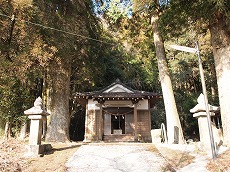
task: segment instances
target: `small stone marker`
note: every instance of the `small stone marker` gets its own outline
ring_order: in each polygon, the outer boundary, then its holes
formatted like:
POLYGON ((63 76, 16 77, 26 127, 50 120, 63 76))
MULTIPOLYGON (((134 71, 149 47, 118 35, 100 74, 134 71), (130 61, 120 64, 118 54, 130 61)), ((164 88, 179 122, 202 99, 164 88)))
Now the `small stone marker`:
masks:
POLYGON ((24 112, 25 115, 28 115, 28 117, 31 121, 30 127, 29 144, 27 147, 28 151, 25 155, 29 157, 37 157, 43 155, 45 151, 51 149, 51 145, 49 144, 41 144, 42 131, 42 127, 43 121, 47 119, 47 117, 49 114, 47 111, 43 109, 42 101, 41 97, 39 97, 35 100, 34 105, 35 106, 25 111, 24 112))

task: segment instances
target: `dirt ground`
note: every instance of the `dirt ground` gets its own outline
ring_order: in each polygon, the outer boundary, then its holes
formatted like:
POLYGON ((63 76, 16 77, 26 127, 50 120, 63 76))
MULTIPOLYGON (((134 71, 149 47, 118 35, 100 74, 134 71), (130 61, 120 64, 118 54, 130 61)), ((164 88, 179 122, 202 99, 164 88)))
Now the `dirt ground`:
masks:
POLYGON ((24 144, 26 144, 22 141, 20 141, 13 139, 9 139, 11 140, 5 141, 0 140, 0 171, 8 172, 15 171, 22 171, 22 169, 26 164, 26 159, 22 158, 24 150, 24 144))
POLYGON ((66 162, 82 144, 83 143, 75 143, 77 142, 69 143, 53 143, 52 146, 53 149, 49 152, 47 152, 44 156, 36 158, 26 158, 24 155, 26 151, 25 146, 28 143, 26 142, 14 139, 11 139, 7 141, 1 141, 0 144, 0 171, 9 172, 21 172, 19 171, 26 172, 65 172, 65 164, 66 162))
MULTIPOLYGON (((52 151, 46 153, 43 157, 35 158, 25 158, 24 155, 26 151, 25 146, 29 142, 13 139, 9 139, 11 140, 5 141, 0 140, 0 171, 9 172, 21 172, 19 171, 26 172, 66 172, 65 164, 67 161, 77 150, 83 143, 79 142, 59 143, 52 143, 52 147, 53 147, 52 151)), ((169 163, 171 167, 179 167, 181 168, 187 165, 193 161, 194 157, 188 154, 186 154, 182 151, 177 151, 165 148, 160 150, 162 155, 169 163)), ((230 159, 230 149, 223 154, 217 157, 217 160, 215 161, 210 160, 207 166, 210 172, 219 171, 229 171, 230 169, 229 163, 230 159)), ((153 146, 151 146, 152 151, 159 151, 153 146)))
POLYGON ((52 144, 52 148, 53 147, 52 151, 46 153, 43 157, 35 158, 31 158, 27 160, 27 166, 21 170, 24 172, 64 172, 66 171, 65 164, 68 159, 74 154, 81 145, 83 143, 65 143, 67 144, 61 143, 56 143, 52 144))
POLYGON ((211 172, 229 172, 230 170, 230 150, 228 149, 227 151, 222 154, 217 156, 216 160, 212 161, 214 160, 210 160, 208 164, 207 165, 207 169, 211 172))

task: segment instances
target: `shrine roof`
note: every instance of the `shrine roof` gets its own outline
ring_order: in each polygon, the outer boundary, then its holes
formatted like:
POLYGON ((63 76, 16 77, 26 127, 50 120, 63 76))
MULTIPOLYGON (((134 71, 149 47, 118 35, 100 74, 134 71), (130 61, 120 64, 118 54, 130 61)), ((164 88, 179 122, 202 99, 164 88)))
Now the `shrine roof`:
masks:
POLYGON ((146 98, 150 98, 162 96, 161 94, 151 92, 135 90, 122 83, 120 80, 115 80, 117 81, 113 83, 107 87, 101 90, 97 91, 80 93, 78 92, 73 95, 80 98, 80 97, 88 99, 95 98, 103 98, 101 97, 108 98, 146 98))
POLYGON ((78 93, 78 92, 74 94, 74 97, 79 99, 83 99, 106 100, 131 100, 150 99, 154 99, 162 97, 162 95, 158 93, 143 91, 136 90, 131 88, 124 84, 119 80, 115 80, 117 81, 115 82, 101 90, 97 91, 90 92, 78 93))

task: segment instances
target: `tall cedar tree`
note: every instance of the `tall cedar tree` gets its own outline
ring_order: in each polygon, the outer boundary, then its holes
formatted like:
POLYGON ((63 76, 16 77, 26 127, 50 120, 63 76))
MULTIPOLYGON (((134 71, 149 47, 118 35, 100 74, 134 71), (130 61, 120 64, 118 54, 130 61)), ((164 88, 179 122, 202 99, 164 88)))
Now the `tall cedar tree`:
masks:
POLYGON ((134 2, 138 8, 137 11, 143 11, 138 9, 144 9, 149 12, 149 13, 151 20, 152 29, 153 35, 156 54, 158 65, 159 74, 162 90, 163 95, 166 114, 167 130, 168 139, 168 143, 172 144, 173 143, 184 143, 184 138, 182 129, 177 109, 173 91, 167 62, 166 57, 163 38, 162 37, 159 31, 158 24, 159 15, 163 12, 162 11, 164 3, 167 4, 167 2, 151 1, 146 0, 148 1, 142 1, 142 3, 136 2, 134 2), (146 10, 145 7, 149 7, 146 10))

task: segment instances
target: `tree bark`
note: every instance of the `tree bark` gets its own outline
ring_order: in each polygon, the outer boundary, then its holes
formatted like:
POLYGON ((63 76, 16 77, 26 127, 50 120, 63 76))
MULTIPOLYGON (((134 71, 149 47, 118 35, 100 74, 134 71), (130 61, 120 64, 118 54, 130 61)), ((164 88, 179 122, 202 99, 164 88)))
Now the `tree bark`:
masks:
POLYGON ((10 138, 12 134, 11 129, 11 124, 8 120, 5 125, 4 139, 4 140, 8 140, 9 138, 9 136, 10 138))
POLYGON ((42 128, 42 140, 44 140, 46 136, 47 128, 47 119, 45 119, 44 121, 43 119, 42 128))
POLYGON ((46 138, 45 140, 51 142, 64 142, 69 141, 69 125, 70 121, 69 108, 70 84, 70 75, 71 69, 70 58, 62 59, 56 62, 54 61, 51 66, 53 67, 48 71, 49 78, 49 82, 50 81, 48 86, 51 88, 49 93, 50 111, 51 114, 48 121, 48 125, 47 129, 46 138))
POLYGON ((23 140, 26 136, 27 126, 27 122, 26 121, 22 123, 20 133, 20 139, 22 139, 23 140))
POLYGON ((169 73, 166 57, 163 40, 159 32, 158 27, 157 20, 158 22, 159 15, 157 11, 155 11, 151 18, 152 29, 154 36, 154 42, 156 51, 156 55, 158 60, 158 67, 160 80, 163 94, 165 109, 166 113, 167 127, 168 142, 169 144, 176 143, 184 143, 183 130, 182 132, 181 124, 179 118, 177 109, 173 92, 172 85, 169 73))
POLYGON ((226 144, 229 148, 230 146, 230 114, 230 100, 229 102, 230 94, 230 26, 227 26, 224 21, 223 18, 216 18, 216 23, 212 23, 210 26, 211 38, 213 49, 215 64, 217 80, 219 99, 220 106, 221 112, 222 123, 224 139, 224 144, 226 144))

